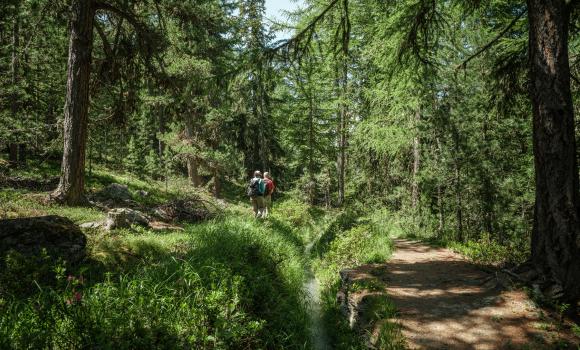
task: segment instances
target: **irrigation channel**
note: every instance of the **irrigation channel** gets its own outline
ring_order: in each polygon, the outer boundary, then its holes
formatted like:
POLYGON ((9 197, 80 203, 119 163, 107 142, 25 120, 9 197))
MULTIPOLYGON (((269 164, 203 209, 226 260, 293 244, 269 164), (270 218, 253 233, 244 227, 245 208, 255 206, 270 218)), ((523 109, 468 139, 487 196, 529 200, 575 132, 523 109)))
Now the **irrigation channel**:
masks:
MULTIPOLYGON (((323 323, 322 316, 319 282, 313 272, 309 264, 305 267, 307 279, 303 287, 308 297, 309 308, 310 312, 312 346, 314 350, 329 350, 331 349, 325 327, 323 323)), ((304 253, 308 260, 310 253, 317 239, 315 238, 305 246, 304 253)))

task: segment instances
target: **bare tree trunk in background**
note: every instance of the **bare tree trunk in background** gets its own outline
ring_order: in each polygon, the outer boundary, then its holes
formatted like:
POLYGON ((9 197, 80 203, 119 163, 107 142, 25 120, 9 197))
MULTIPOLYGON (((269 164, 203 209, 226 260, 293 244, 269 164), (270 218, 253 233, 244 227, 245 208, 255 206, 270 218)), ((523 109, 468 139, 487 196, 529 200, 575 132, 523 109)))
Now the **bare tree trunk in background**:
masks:
POLYGON ((91 60, 93 41, 93 23, 95 9, 91 0, 72 0, 71 9, 70 39, 67 78, 67 87, 64 114, 64 147, 60 181, 57 189, 50 196, 57 201, 70 205, 82 204, 87 200, 83 197, 85 168, 84 170, 86 147, 89 100, 89 89, 91 60))
POLYGON ((348 86, 347 87, 348 71, 346 57, 344 57, 342 64, 342 71, 340 80, 342 84, 340 94, 341 101, 340 104, 340 112, 339 110, 340 118, 338 131, 339 137, 339 145, 338 143, 339 152, 337 160, 338 182, 338 205, 340 206, 344 203, 345 195, 345 183, 346 161, 347 136, 348 130, 348 114, 345 100, 346 98, 348 86))
MULTIPOLYGON (((20 4, 18 0, 15 4, 12 37, 11 70, 11 82, 15 90, 19 80, 18 72, 19 68, 19 61, 20 27, 20 4)), ((11 167, 17 166, 19 161, 18 152, 18 145, 15 139, 9 145, 9 163, 11 167)), ((11 112, 14 120, 18 120, 19 102, 19 94, 16 89, 11 98, 11 112)), ((18 137, 18 134, 14 136, 18 137)))
POLYGON ((216 166, 212 169, 213 175, 214 184, 213 191, 214 197, 219 198, 221 197, 221 182, 219 170, 216 166))
POLYGON ((27 160, 26 153, 27 145, 24 143, 20 143, 18 146, 18 162, 19 166, 24 167, 26 166, 27 160))
MULTIPOLYGON (((482 189, 482 204, 484 224, 485 231, 492 237, 494 236, 495 232, 494 228, 495 226, 494 199, 495 188, 492 179, 492 175, 485 167, 482 171, 483 178, 482 181, 483 188, 482 189)), ((487 122, 484 121, 482 130, 483 140, 485 145, 484 152, 484 157, 493 163, 493 155, 490 151, 490 142, 487 122)), ((497 237, 500 243, 504 242, 504 231, 499 229, 497 237)))
POLYGON ((414 120, 414 124, 415 134, 413 140, 413 163, 412 186, 412 193, 411 197, 412 207, 415 210, 417 207, 419 199, 419 191, 418 176, 420 165, 420 141, 418 127, 420 122, 421 116, 419 108, 415 112, 414 120))
MULTIPOLYGON (((165 111, 165 107, 161 107, 158 112, 159 118, 159 128, 158 130, 160 134, 164 134, 166 130, 165 129, 165 114, 164 116, 165 111)), ((165 142, 159 138, 158 143, 158 155, 160 158, 164 156, 165 148, 165 142)))
MULTIPOLYGON (((437 195, 438 215, 438 219, 439 223, 438 228, 438 237, 442 237, 442 235, 445 229, 445 218, 443 198, 443 187, 440 180, 437 185, 437 195)), ((439 136, 436 138, 437 150, 437 155, 436 159, 438 163, 443 162, 443 158, 441 145, 439 136)))
POLYGON ((459 139, 459 135, 457 130, 454 130, 454 136, 455 160, 454 158, 455 177, 454 181, 455 187, 455 193, 456 201, 455 205, 456 217, 456 228, 457 240, 461 242, 465 241, 464 240, 463 231, 463 216, 462 209, 461 186, 461 173, 459 153, 460 152, 459 139))
POLYGON ((328 181, 325 187, 325 205, 326 209, 329 209, 331 206, 331 180, 330 182, 331 176, 331 170, 332 169, 328 168, 328 174, 327 172, 328 177, 328 181))
POLYGON ((443 192, 440 183, 437 187, 437 194, 438 216, 438 237, 441 237, 444 231, 445 227, 444 211, 443 202, 443 192))
MULTIPOLYGON (((186 160, 188 172, 188 177, 191 184, 195 187, 201 187, 201 179, 199 175, 198 168, 198 162, 196 158, 192 155, 188 155, 186 160)), ((193 116, 188 118, 186 115, 185 122, 185 127, 186 136, 189 142, 193 143, 194 136, 195 136, 193 120, 191 119, 195 117, 194 113, 193 116)))
POLYGON ((529 44, 529 53, 531 88, 530 93, 533 110, 533 134, 535 169, 536 196, 533 233, 532 238, 532 260, 536 267, 564 289, 564 298, 574 305, 580 298, 580 208, 573 105, 570 87, 570 73, 568 51, 569 20, 570 9, 565 0, 528 0, 528 16, 530 25, 529 44))
MULTIPOLYGON (((316 190, 315 170, 314 149, 315 145, 314 134, 314 104, 312 90, 313 89, 309 88, 308 101, 309 99, 308 129, 308 143, 309 147, 308 152, 308 159, 309 197, 309 201, 311 205, 314 205, 316 201, 316 196, 317 188, 316 190)), ((312 84, 310 74, 308 77, 309 86, 312 84)))
POLYGON ((14 167, 17 165, 18 161, 18 144, 14 143, 9 143, 8 147, 9 149, 9 163, 10 167, 14 167))

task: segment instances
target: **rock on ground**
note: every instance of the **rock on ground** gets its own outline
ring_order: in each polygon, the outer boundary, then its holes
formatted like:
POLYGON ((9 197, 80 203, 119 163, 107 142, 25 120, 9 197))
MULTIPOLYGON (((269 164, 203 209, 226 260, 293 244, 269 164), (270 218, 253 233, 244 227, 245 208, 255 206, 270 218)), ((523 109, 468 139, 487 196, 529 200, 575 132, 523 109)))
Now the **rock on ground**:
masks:
POLYGON ((109 230, 121 228, 127 228, 134 224, 144 226, 148 226, 150 221, 148 217, 141 212, 133 209, 127 208, 117 208, 109 211, 107 217, 105 224, 105 228, 109 230))
POLYGON ((111 183, 99 192, 97 194, 98 198, 107 200, 120 201, 131 200, 132 196, 127 186, 121 184, 115 183, 111 183))
POLYGON ((86 255, 86 238, 77 225, 67 218, 56 216, 43 216, 39 217, 35 217, 11 219, 0 220, 0 257, 4 256, 8 251, 13 250, 25 255, 40 255, 42 250, 46 249, 47 253, 53 258, 61 258, 65 260, 70 264, 75 264, 83 260, 86 255))

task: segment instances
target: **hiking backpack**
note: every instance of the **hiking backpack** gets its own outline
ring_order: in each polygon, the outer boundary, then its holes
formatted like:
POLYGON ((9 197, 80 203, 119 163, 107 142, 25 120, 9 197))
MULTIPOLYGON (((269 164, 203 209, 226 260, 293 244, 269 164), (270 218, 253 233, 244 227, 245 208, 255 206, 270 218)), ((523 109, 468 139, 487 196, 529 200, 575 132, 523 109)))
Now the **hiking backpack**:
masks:
POLYGON ((262 180, 258 178, 251 179, 251 180, 247 190, 247 195, 251 197, 259 196, 263 194, 262 193, 260 190, 260 183, 262 180))

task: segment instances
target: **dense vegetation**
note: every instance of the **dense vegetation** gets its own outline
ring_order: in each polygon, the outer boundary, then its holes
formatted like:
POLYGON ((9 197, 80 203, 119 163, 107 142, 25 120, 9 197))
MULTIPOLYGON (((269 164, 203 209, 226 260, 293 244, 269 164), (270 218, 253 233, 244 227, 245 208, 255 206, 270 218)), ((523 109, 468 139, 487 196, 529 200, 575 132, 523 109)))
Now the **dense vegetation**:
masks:
MULTIPOLYGON (((334 321, 332 300, 340 268, 387 260, 390 250, 389 235, 401 234, 435 240, 452 246, 484 264, 534 266, 549 284, 561 286, 563 301, 574 306, 580 297, 580 193, 578 185, 578 161, 580 77, 580 8, 577 1, 553 0, 421 1, 308 0, 284 23, 266 24, 263 0, 5 0, 0 7, 0 179, 59 176, 59 184, 48 193, 49 205, 25 190, 0 190, 0 218, 56 213, 82 223, 103 217, 100 211, 87 205, 87 197, 114 180, 154 193, 156 201, 191 193, 227 199, 228 207, 217 219, 186 227, 185 231, 154 236, 149 232, 122 231, 112 237, 91 230, 89 276, 58 272, 52 284, 30 292, 31 263, 12 256, 13 265, 0 281, 25 279, 0 296, 0 346, 80 348, 87 344, 106 343, 112 348, 164 343, 169 347, 298 348, 309 346, 307 308, 302 289, 305 269, 312 269, 322 283, 329 323, 334 321), (254 169, 270 170, 286 200, 265 223, 248 221, 243 184, 254 169), (78 288, 83 289, 83 308, 62 307, 78 288), (291 40, 275 41, 275 29, 292 28, 291 40), (312 249, 304 256, 304 247, 312 242, 312 249)), ((333 342, 347 346, 348 340, 336 338, 333 342)))

